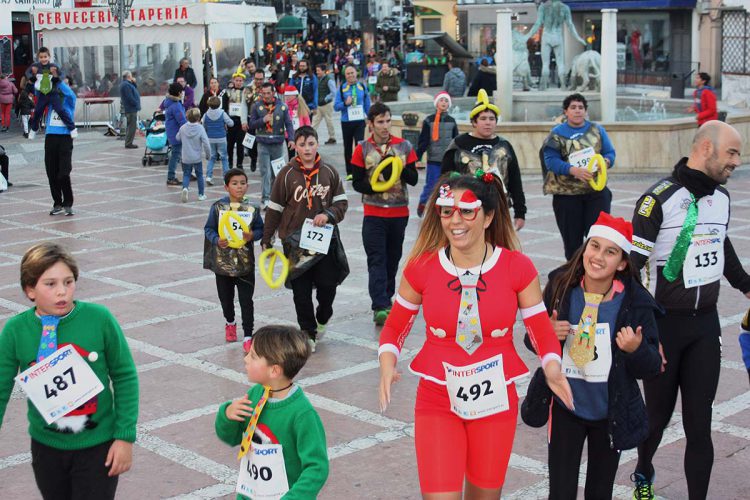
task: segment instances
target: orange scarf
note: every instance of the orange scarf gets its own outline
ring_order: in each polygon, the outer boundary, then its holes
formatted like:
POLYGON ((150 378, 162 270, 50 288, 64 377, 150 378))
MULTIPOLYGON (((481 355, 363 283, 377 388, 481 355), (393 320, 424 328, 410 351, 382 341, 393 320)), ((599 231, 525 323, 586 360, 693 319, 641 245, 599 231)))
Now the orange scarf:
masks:
POLYGON ((314 166, 310 168, 305 167, 302 162, 302 160, 298 157, 295 158, 305 179, 305 187, 307 195, 307 201, 308 209, 311 210, 313 204, 312 199, 311 186, 313 178, 319 173, 320 156, 316 155, 314 166))
POLYGON ((434 122, 433 124, 432 135, 432 141, 434 142, 438 141, 439 137, 439 132, 440 128, 439 124, 441 115, 441 110, 437 109, 434 122))
MULTIPOLYGON (((273 116, 271 121, 266 123, 266 128, 267 132, 272 132, 273 130, 273 116)), ((266 105, 268 112, 268 114, 273 115, 275 109, 275 103, 270 105, 266 105)))

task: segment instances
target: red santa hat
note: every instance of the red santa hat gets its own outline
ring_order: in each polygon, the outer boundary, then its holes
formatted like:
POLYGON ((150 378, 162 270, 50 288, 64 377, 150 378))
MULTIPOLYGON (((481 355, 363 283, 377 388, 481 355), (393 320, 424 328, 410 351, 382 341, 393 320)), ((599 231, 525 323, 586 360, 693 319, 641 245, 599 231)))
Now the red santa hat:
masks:
POLYGON ((437 106, 438 101, 442 98, 447 99, 449 108, 452 104, 452 102, 450 94, 449 93, 445 91, 441 91, 435 96, 434 101, 434 105, 437 106))
POLYGON ((298 89, 295 86, 291 85, 286 85, 284 89, 284 96, 294 96, 299 95, 298 89))
POLYGON ((588 238, 595 237, 601 237, 609 240, 616 244, 626 253, 630 253, 632 247, 632 243, 633 230, 631 222, 627 221, 622 218, 616 218, 605 212, 601 212, 596 222, 591 227, 588 234, 588 238))

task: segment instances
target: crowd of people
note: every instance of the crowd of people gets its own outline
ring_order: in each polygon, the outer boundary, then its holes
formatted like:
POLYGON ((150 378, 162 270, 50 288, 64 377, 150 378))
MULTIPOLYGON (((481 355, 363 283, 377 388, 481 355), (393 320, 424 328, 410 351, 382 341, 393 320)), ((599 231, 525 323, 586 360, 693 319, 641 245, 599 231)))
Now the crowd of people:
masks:
MULTIPOLYGON (((329 475, 324 426, 295 379, 332 319, 337 288, 349 275, 349 267, 339 228, 345 220, 350 189, 361 194, 364 213, 362 228, 372 320, 381 329, 379 401, 382 412, 391 404, 391 388, 401 377, 396 364, 420 308, 426 324, 425 343, 408 368, 420 378, 415 400, 415 444, 420 488, 425 499, 500 498, 513 445, 518 413, 533 426, 549 425, 549 497, 576 498, 583 443, 589 443, 585 498, 611 498, 621 451, 638 447, 638 462, 632 475, 635 499, 654 499, 655 472, 652 461, 681 392, 686 440, 685 468, 689 498, 706 498, 712 465, 711 410, 718 386, 721 342, 717 305, 721 277, 750 299, 750 280, 728 236, 729 193, 724 186, 739 163, 743 139, 731 125, 711 119, 698 128, 688 156, 679 160, 672 173, 646 190, 634 207, 632 221, 611 216, 612 194, 606 185, 606 172, 616 166, 616 149, 603 126, 587 120, 588 101, 582 94, 571 94, 561 102, 566 121, 553 127, 541 147, 545 194, 550 194, 567 261, 542 284, 533 261, 521 251, 518 234, 525 227, 527 210, 521 171, 513 145, 495 132, 500 112, 482 88, 470 113, 471 132, 461 134, 449 112, 452 92, 440 92, 415 144, 392 134, 389 102, 398 93, 399 79, 388 61, 347 53, 338 73, 331 68, 322 42, 311 40, 301 57, 294 53, 270 76, 258 66, 257 53, 242 61, 225 88, 214 78, 197 104, 191 92, 195 76, 185 61, 161 106, 171 152, 165 183, 181 187, 180 201, 189 202, 191 175, 196 177, 199 201, 206 200, 205 185, 213 185, 215 163, 220 160, 225 196, 210 205, 204 229, 203 267, 214 273, 227 342, 239 342, 233 297, 239 296, 247 377, 255 385, 238 399, 222 404, 216 416, 216 435, 241 450, 238 492, 248 498, 316 498, 329 475), (298 328, 270 325, 254 330, 255 268, 270 285, 291 288, 298 328), (326 119, 330 143, 336 141, 331 120, 332 110, 340 111, 346 166, 343 176, 321 152, 317 126, 326 119), (525 343, 540 362, 522 405, 515 383, 530 372, 513 345, 513 328, 519 313, 526 329, 525 343), (410 188, 417 184, 426 157, 426 181, 418 202, 419 233, 399 277, 410 210, 410 188), (289 267, 280 283, 270 279, 266 260, 272 255, 289 267), (259 205, 248 199, 248 177, 258 170, 261 181, 259 205), (256 264, 254 242, 264 251, 256 264)), ((0 422, 18 371, 46 372, 40 383, 62 385, 74 369, 99 399, 64 412, 36 398, 40 385, 27 387, 34 473, 44 498, 55 498, 59 487, 95 491, 99 498, 114 498, 118 475, 130 469, 137 422, 138 386, 135 366, 117 321, 104 307, 73 300, 80 269, 68 251, 56 244, 42 243, 30 248, 21 261, 21 288, 35 306, 7 321, 0 338, 0 422), (70 459, 90 466, 77 475, 61 465, 70 459), (53 365, 65 351, 70 360, 53 365)), ((45 162, 53 200, 51 215, 74 215, 71 181, 75 97, 57 70, 38 70, 37 109, 53 108, 46 116, 45 162)), ((121 86, 128 124, 125 147, 134 148, 131 125, 140 106, 134 75, 125 72, 121 86)))

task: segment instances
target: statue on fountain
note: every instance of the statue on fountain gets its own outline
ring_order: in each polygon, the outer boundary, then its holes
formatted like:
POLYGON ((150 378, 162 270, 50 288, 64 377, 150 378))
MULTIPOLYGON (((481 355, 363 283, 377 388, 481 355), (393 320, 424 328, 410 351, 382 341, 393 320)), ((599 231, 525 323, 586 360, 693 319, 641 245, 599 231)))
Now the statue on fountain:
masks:
POLYGON ((601 55, 597 52, 593 50, 587 50, 575 56, 572 60, 571 64, 568 89, 575 92, 583 92, 591 90, 599 91, 600 87, 601 73, 600 69, 601 65, 601 55))
POLYGON ((565 67, 565 53, 563 28, 566 24, 574 38, 585 46, 586 42, 579 36, 572 20, 570 8, 559 0, 549 0, 539 6, 537 21, 528 33, 529 37, 533 36, 541 26, 544 26, 541 42, 542 48, 542 76, 540 82, 540 90, 545 90, 549 87, 550 61, 551 54, 554 50, 556 61, 559 85, 564 87, 565 67))
POLYGON ((528 60, 529 54, 527 44, 529 38, 529 34, 523 34, 517 30, 513 30, 512 35, 513 63, 513 75, 520 78, 523 90, 528 91, 531 86, 531 69, 528 60))

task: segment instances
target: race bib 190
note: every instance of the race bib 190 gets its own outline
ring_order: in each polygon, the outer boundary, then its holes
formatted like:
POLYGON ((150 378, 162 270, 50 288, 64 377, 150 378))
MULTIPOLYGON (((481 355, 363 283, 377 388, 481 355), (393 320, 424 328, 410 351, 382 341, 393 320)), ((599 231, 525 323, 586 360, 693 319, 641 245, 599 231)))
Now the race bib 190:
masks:
MULTIPOLYGON (((577 167, 586 169, 591 160, 596 153, 593 147, 589 147, 569 154, 568 160, 569 164, 573 167, 577 167)), ((595 164, 591 172, 595 172, 599 169, 595 164)))
POLYGON ((77 408, 104 390, 104 386, 89 365, 78 353, 72 345, 66 345, 41 361, 22 372, 16 377, 16 381, 48 424, 51 424, 77 408))

